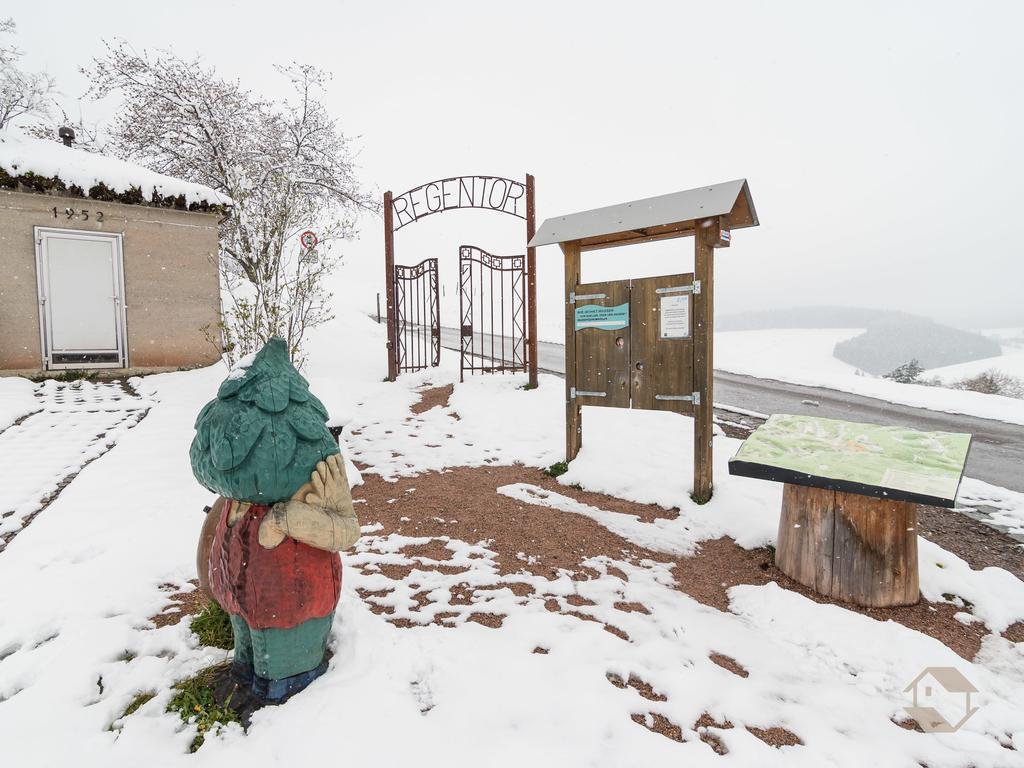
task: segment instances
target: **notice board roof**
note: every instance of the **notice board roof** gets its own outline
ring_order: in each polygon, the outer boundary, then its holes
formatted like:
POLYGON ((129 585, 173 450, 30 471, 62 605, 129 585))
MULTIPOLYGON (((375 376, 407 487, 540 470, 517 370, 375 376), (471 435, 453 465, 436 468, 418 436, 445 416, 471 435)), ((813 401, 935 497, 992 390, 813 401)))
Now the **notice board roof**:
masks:
POLYGON ((581 251, 693 235, 698 220, 718 216, 725 217, 728 228, 735 229, 759 225, 746 178, 546 219, 529 243, 530 247, 580 240, 581 251))

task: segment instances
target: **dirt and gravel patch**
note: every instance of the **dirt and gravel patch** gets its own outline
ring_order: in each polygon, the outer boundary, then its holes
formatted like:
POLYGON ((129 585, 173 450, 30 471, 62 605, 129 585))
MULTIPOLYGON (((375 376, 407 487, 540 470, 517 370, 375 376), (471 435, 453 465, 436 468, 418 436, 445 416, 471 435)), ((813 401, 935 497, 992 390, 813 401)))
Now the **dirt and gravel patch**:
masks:
MULTIPOLYGON (((196 588, 191 591, 178 591, 168 595, 168 599, 172 602, 164 610, 149 619, 157 628, 179 623, 184 617, 198 615, 208 600, 199 585, 197 579, 190 582, 196 588)), ((168 592, 178 589, 177 585, 169 584, 160 585, 161 591, 168 592)))
POLYGON ((631 719, 636 723, 653 732, 680 743, 684 742, 682 730, 677 724, 673 722, 661 713, 649 712, 645 714, 635 713, 631 715, 631 719))
MULTIPOLYGON (((381 564, 378 571, 393 581, 405 579, 417 568, 456 574, 466 571, 464 566, 448 564, 453 554, 439 537, 449 537, 472 542, 488 539, 500 574, 508 577, 524 571, 551 579, 563 569, 571 573, 574 580, 583 581, 599 576, 583 562, 599 555, 630 562, 648 559, 670 566, 678 588, 700 602, 727 612, 729 588, 739 584, 761 585, 774 581, 819 603, 834 602, 789 579, 775 567, 770 548, 745 550, 727 538, 703 542, 693 557, 676 558, 635 545, 587 517, 519 502, 496 492, 499 486, 524 481, 606 510, 635 515, 645 521, 675 517, 679 512, 566 487, 538 470, 521 466, 453 469, 388 483, 374 475, 364 475, 364 484, 355 489, 354 496, 367 502, 358 506, 362 524, 381 523, 383 536, 391 533, 433 538, 430 542, 405 546, 403 555, 416 558, 416 565, 381 564)), ((966 659, 973 658, 987 632, 980 622, 965 624, 953 618, 960 606, 922 601, 914 606, 880 609, 843 606, 882 621, 890 619, 936 638, 966 659)), ((198 613, 205 598, 200 590, 170 594, 171 606, 150 619, 159 627, 178 622, 184 616, 198 613)), ((587 607, 592 602, 574 594, 562 602, 547 598, 547 609, 589 621, 597 619, 572 608, 587 607)), ((471 605, 478 587, 462 581, 451 589, 451 605, 471 605)), ((952 536, 952 511, 926 508, 921 521, 941 520, 943 535, 952 536)), ((391 590, 360 591, 360 595, 375 614, 390 615, 394 609, 379 605, 373 598, 387 596, 391 590)), ((730 657, 713 653, 710 660, 744 678, 749 673, 730 657)), ((487 627, 500 628, 503 616, 479 611, 468 618, 487 627)), ((512 582, 501 584, 523 599, 535 592, 529 584, 512 582)), ((1024 623, 1014 624, 1002 634, 1012 642, 1024 642, 1024 623)), ((644 604, 621 602, 614 607, 626 613, 650 613, 644 604)), ((439 613, 432 623, 453 627, 455 613, 439 613)), ((998 533, 969 519, 979 530, 979 542, 998 533)), ((604 629, 628 641, 628 635, 616 626, 604 623, 604 629)), ((391 619, 401 626, 418 626, 406 620, 391 619)), ((625 580, 626 574, 612 567, 609 572, 625 580)), ((990 564, 969 561, 974 568, 990 564)), ((427 599, 425 593, 417 593, 423 605, 427 599)))
POLYGON ((728 750, 719 736, 710 729, 724 730, 734 728, 733 724, 729 721, 719 722, 712 717, 707 713, 703 713, 695 722, 692 729, 696 731, 701 741, 708 745, 716 754, 721 755, 728 754, 728 750))
POLYGON ((761 728, 750 726, 746 726, 747 730, 765 743, 777 748, 784 746, 794 746, 803 744, 802 740, 792 732, 780 726, 776 726, 765 728, 761 728))
POLYGON ((742 678, 747 678, 750 674, 744 667, 731 657, 717 652, 714 652, 709 655, 710 660, 719 666, 742 678))
POLYGON ((974 569, 994 566, 1003 568, 1024 580, 1024 546, 997 530, 956 510, 920 505, 918 511, 918 531, 920 535, 963 559, 974 569))
POLYGON ((655 691, 651 685, 645 681, 635 676, 631 675, 627 680, 623 680, 620 675, 613 673, 608 673, 606 676, 610 683, 620 689, 631 688, 638 692, 644 698, 651 701, 662 702, 667 701, 667 697, 662 694, 655 691))
MULTIPOLYGON (((362 524, 381 523, 380 536, 395 533, 413 537, 449 537, 470 542, 489 540, 499 574, 507 577, 523 571, 553 579, 563 570, 582 582, 600 575, 584 564, 590 557, 603 556, 628 562, 655 561, 671 568, 679 589, 700 602, 727 612, 729 587, 742 584, 761 585, 773 582, 821 603, 834 602, 798 584, 776 568, 770 548, 745 550, 727 538, 703 542, 694 556, 678 558, 637 546, 587 517, 524 503, 497 493, 498 486, 526 482, 606 510, 636 515, 644 520, 674 517, 679 511, 628 502, 620 499, 563 486, 538 470, 521 466, 462 468, 424 474, 390 483, 373 474, 364 475, 364 484, 355 489, 354 496, 367 502, 359 507, 362 524)), ((890 619, 938 639, 966 659, 973 659, 987 630, 978 622, 966 625, 954 618, 960 606, 923 601, 913 606, 878 609, 843 606, 882 621, 890 619)), ((403 578, 411 572, 411 566, 380 566, 390 578, 403 578)), ((446 558, 439 545, 420 546, 419 552, 441 562, 446 558)), ((590 621, 594 618, 551 602, 549 608, 590 621)), ((624 637, 622 630, 606 624, 606 630, 624 637)))
POLYGON ((435 407, 447 408, 449 405, 449 399, 454 390, 454 384, 448 384, 443 386, 423 389, 418 391, 421 397, 420 401, 411 407, 410 410, 413 414, 421 414, 435 407))

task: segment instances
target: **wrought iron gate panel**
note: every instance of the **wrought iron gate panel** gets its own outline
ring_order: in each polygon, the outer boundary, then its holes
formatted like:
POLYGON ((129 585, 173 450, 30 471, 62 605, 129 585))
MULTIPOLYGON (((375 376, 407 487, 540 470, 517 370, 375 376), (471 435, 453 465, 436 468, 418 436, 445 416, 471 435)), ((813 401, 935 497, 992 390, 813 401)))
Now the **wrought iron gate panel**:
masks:
POLYGON ((398 371, 403 372, 417 371, 430 366, 438 366, 440 361, 440 320, 438 282, 438 263, 436 258, 429 258, 414 266, 396 265, 394 278, 397 327, 397 349, 398 371))
POLYGON ((460 300, 461 340, 460 381, 466 372, 518 372, 527 370, 528 360, 526 333, 527 319, 525 255, 496 256, 474 246, 460 246, 460 300))

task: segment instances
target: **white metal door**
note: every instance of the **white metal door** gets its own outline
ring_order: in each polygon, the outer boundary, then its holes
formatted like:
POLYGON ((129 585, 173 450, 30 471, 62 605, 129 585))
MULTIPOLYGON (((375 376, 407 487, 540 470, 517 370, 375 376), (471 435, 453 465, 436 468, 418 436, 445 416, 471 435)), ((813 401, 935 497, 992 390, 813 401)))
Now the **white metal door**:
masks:
POLYGON ((41 311, 40 315, 44 365, 47 369, 117 367, 126 367, 121 236, 44 228, 36 228, 36 239, 41 311))

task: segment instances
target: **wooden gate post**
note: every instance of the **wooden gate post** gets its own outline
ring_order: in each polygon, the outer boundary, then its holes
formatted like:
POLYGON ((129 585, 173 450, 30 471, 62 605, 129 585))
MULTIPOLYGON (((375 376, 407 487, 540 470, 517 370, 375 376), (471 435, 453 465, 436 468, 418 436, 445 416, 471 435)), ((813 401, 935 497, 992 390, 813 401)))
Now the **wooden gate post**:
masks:
POLYGON ((565 382, 566 417, 566 462, 572 461, 578 454, 582 441, 581 408, 573 395, 576 383, 575 304, 570 300, 580 282, 581 249, 579 241, 560 243, 564 255, 565 303, 565 339, 566 359, 565 382))
POLYGON ((397 315, 395 303, 395 279, 392 192, 387 190, 384 195, 384 212, 385 275, 387 326, 388 381, 395 381, 398 374, 397 351, 397 315))
POLYGON ((713 302, 714 288, 713 277, 714 243, 718 241, 719 218, 698 220, 695 230, 695 280, 700 281, 700 292, 693 295, 694 374, 694 390, 700 393, 700 404, 694 406, 694 454, 693 499, 700 504, 706 503, 712 497, 713 479, 713 415, 714 401, 713 378, 713 302))
MULTIPOLYGON (((534 247, 527 247, 527 292, 528 312, 527 345, 529 385, 533 389, 538 385, 537 370, 537 320, 536 297, 536 252, 534 247)), ((527 244, 531 241, 535 234, 535 186, 533 174, 526 174, 526 214, 527 244)))

